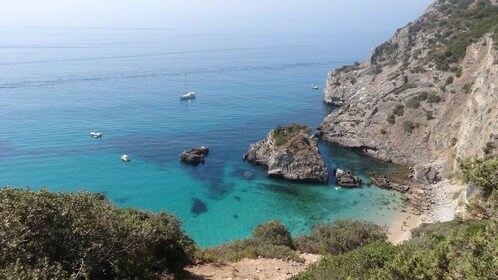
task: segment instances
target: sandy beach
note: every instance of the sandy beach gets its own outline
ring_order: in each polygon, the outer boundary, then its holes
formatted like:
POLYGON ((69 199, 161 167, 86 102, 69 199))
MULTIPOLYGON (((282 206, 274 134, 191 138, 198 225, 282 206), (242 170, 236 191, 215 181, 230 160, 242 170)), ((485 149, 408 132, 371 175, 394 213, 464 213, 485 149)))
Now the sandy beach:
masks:
POLYGON ((424 215, 419 215, 419 216, 407 213, 402 215, 395 221, 388 225, 388 231, 387 233, 388 239, 391 243, 396 244, 402 243, 404 241, 410 239, 411 235, 411 230, 418 226, 422 223, 422 219, 424 215))

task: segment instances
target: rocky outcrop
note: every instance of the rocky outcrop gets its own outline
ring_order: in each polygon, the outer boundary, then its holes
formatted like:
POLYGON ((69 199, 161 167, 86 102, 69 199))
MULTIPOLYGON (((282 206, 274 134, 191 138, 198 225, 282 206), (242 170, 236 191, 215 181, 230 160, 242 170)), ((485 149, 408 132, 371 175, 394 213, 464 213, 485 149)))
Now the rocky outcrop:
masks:
POLYGON ((204 164, 204 158, 209 154, 209 150, 207 146, 203 146, 199 147, 195 147, 189 150, 185 151, 184 151, 180 154, 180 158, 182 162, 193 165, 199 165, 200 163, 204 164))
POLYGON ((372 184, 378 187, 383 189, 394 190, 402 193, 406 193, 410 191, 410 185, 405 183, 392 182, 392 180, 388 177, 384 175, 375 175, 369 179, 369 184, 372 184))
POLYGON ((308 126, 296 124, 283 127, 279 126, 269 133, 267 139, 259 141, 258 143, 250 145, 249 149, 246 153, 243 158, 249 162, 263 166, 268 169, 268 176, 273 177, 277 177, 292 181, 324 184, 328 182, 328 173, 327 168, 321 155, 317 144, 317 140, 308 126))
POLYGON ((425 14, 414 22, 398 30, 390 40, 373 50, 367 61, 343 67, 330 72, 324 91, 324 102, 339 106, 320 125, 318 135, 325 140, 358 150, 374 157, 412 167, 415 171, 415 179, 431 184, 454 172, 457 165, 456 158, 473 156, 480 157, 498 153, 498 139, 498 66, 497 35, 491 32, 482 32, 482 37, 473 40, 468 46, 460 42, 470 42, 463 30, 470 30, 489 15, 498 12, 496 1, 483 1, 485 5, 460 1, 438 1, 426 10, 425 14), (459 29, 458 21, 467 22, 467 28, 459 29), (469 17, 469 12, 481 13, 483 17, 469 17))
POLYGON ((361 184, 361 180, 358 176, 354 176, 352 172, 352 171, 345 169, 336 169, 335 174, 336 180, 336 184, 347 187, 359 187, 361 184))

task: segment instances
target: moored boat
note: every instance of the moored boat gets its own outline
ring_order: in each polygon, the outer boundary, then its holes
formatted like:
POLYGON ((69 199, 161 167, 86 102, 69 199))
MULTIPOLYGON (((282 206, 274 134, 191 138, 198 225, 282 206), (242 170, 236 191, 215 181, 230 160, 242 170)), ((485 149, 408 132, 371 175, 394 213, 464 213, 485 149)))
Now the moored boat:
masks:
POLYGON ((196 96, 195 92, 190 92, 186 93, 180 96, 180 100, 183 100, 194 99, 196 96))
POLYGON ((125 154, 121 156, 121 160, 126 162, 130 161, 130 159, 128 155, 125 154))
POLYGON ((185 81, 184 86, 185 84, 185 88, 184 95, 183 93, 180 97, 181 102, 183 100, 186 100, 195 99, 196 95, 196 93, 192 91, 187 92, 187 73, 185 70, 185 81))
POLYGON ((90 132, 91 136, 95 138, 99 138, 102 137, 102 133, 97 131, 94 131, 90 132))

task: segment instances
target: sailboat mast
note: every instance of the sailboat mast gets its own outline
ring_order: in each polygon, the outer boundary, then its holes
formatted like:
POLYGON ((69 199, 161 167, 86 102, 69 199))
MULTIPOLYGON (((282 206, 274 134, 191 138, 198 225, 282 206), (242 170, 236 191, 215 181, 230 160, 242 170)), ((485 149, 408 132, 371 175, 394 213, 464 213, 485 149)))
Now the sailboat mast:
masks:
POLYGON ((187 72, 185 69, 185 73, 184 88, 185 88, 184 91, 186 94, 187 90, 186 84, 187 82, 187 72))

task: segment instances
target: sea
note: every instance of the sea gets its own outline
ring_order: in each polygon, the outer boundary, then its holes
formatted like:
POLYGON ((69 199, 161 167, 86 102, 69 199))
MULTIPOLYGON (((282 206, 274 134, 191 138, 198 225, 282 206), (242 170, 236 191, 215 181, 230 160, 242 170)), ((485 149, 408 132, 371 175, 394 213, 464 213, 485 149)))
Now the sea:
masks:
POLYGON ((388 38, 390 32, 311 34, 281 33, 268 31, 220 32, 203 32, 194 30, 131 28, 0 28, 0 186, 29 187, 34 191, 44 187, 51 191, 84 191, 104 193, 111 202, 120 207, 134 207, 157 212, 164 211, 181 219, 185 230, 201 247, 213 246, 236 239, 249 237, 255 225, 275 219, 281 220, 290 230, 294 236, 309 232, 315 224, 332 222, 337 219, 359 219, 387 225, 397 220, 402 206, 400 195, 368 184, 352 189, 336 187, 333 171, 336 167, 350 169, 366 182, 371 174, 397 172, 399 167, 368 158, 353 151, 320 141, 319 145, 328 167, 331 179, 328 185, 299 184, 268 178, 263 168, 244 162, 241 158, 251 144, 265 138, 268 132, 277 125, 300 123, 316 128, 333 108, 323 103, 322 92, 328 72, 333 68, 365 59, 373 47, 388 38), (179 159, 180 152, 199 145, 208 145, 210 152, 203 165, 193 166, 182 164, 179 159), (197 92, 197 98, 189 101, 178 100, 185 89, 197 92), (102 131, 102 138, 90 138, 90 131, 102 131), (119 160, 122 154, 130 155, 130 163, 119 160), (320 89, 315 91, 310 88, 311 83, 319 85, 320 89))

